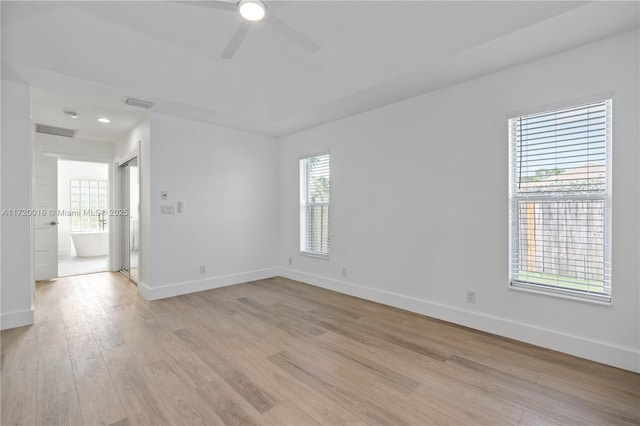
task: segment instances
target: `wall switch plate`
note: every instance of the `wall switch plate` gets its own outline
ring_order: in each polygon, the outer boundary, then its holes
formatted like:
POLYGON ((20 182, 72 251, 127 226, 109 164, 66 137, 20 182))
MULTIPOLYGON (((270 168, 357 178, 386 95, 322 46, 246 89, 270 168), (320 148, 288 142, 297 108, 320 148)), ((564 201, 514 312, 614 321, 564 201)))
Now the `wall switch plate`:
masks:
POLYGON ((161 208, 161 214, 164 215, 171 215, 175 214, 175 206, 171 205, 162 205, 161 208))
POLYGON ((184 207, 184 202, 180 201, 177 204, 177 212, 179 213, 183 213, 184 207))
POLYGON ((163 190, 162 192, 161 190, 161 200, 168 200, 168 192, 163 190))
POLYGON ((289 257, 288 259, 289 265, 292 265, 293 263, 292 257, 289 257))
POLYGON ((342 268, 342 276, 345 277, 347 276, 347 268, 342 268))
POLYGON ((205 265, 201 265, 200 268, 200 274, 205 274, 206 272, 206 267, 205 265))

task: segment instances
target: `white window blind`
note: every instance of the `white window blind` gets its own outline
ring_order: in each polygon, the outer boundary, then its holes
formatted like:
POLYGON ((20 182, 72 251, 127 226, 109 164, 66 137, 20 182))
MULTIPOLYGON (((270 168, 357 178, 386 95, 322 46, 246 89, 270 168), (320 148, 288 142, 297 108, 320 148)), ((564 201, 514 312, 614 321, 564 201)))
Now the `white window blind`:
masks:
POLYGON ((511 286, 521 287, 604 301, 611 301, 610 216, 610 191, 611 99, 582 105, 518 117, 509 120, 511 165, 510 203, 511 207, 510 263, 511 286))
POLYGON ((326 257, 329 253, 329 217, 330 195, 330 154, 325 154, 300 159, 300 249, 301 253, 326 257))

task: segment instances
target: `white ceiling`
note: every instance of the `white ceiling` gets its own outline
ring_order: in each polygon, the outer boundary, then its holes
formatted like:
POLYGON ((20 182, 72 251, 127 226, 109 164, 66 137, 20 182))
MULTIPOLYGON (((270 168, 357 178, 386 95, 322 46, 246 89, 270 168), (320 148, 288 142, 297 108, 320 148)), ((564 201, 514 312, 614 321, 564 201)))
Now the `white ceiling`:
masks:
POLYGON ((283 135, 377 107, 628 30, 639 26, 639 2, 541 2, 319 1, 270 3, 271 11, 323 47, 313 54, 284 39, 267 20, 253 25, 233 59, 220 59, 221 53, 242 19, 233 12, 172 2, 149 1, 131 2, 90 1, 84 2, 2 2, 2 77, 26 82, 34 86, 33 120, 47 124, 71 126, 61 110, 71 107, 82 115, 73 125, 81 130, 78 137, 97 140, 114 140, 141 118, 144 112, 121 104, 123 96, 133 96, 155 102, 155 111, 271 135, 283 135), (97 126, 95 115, 109 114, 113 124, 97 126))

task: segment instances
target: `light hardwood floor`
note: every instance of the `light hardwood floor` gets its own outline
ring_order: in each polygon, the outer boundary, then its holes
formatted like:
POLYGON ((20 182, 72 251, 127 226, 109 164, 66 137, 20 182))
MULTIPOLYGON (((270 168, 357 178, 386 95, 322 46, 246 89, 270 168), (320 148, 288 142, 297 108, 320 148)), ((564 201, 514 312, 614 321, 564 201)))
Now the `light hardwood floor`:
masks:
POLYGON ((135 286, 118 274, 104 273, 37 283, 36 325, 2 332, 1 425, 88 424, 123 425, 146 424, 180 425, 255 424, 277 425, 360 424, 421 425, 450 424, 514 425, 573 424, 619 425, 640 423, 640 378, 636 374, 450 324, 280 278, 258 281, 149 303, 138 297, 135 286))

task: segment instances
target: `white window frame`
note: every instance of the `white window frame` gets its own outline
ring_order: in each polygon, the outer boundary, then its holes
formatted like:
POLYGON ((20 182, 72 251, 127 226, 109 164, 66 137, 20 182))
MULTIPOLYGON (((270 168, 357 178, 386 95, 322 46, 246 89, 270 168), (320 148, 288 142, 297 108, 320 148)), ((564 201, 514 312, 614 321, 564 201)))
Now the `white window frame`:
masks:
POLYGON ((523 291, 609 305, 613 300, 613 290, 611 282, 611 271, 612 259, 611 255, 612 217, 611 211, 612 203, 612 162, 613 104, 612 93, 606 93, 524 111, 516 112, 508 115, 509 153, 509 260, 509 289, 523 291), (606 130, 606 154, 605 169, 606 189, 604 193, 590 192, 586 195, 570 194, 560 194, 535 196, 529 195, 523 197, 516 194, 515 187, 518 178, 516 172, 518 160, 515 155, 516 142, 512 130, 512 121, 522 117, 603 101, 607 102, 608 124, 606 130), (516 242, 519 230, 518 209, 518 202, 525 198, 529 201, 555 201, 587 199, 592 200, 602 200, 604 208, 604 264, 607 269, 605 283, 606 294, 596 294, 583 291, 515 280, 513 276, 514 262, 518 261, 515 254, 520 243, 516 242))
POLYGON ((299 181, 300 219, 300 232, 299 236, 300 250, 300 254, 306 256, 324 259, 329 259, 330 251, 330 217, 331 191, 330 187, 331 163, 331 156, 330 152, 327 151, 304 156, 299 158, 299 181), (311 203, 307 202, 308 198, 308 177, 303 171, 303 163, 311 159, 325 156, 329 156, 329 200, 316 203, 311 203), (310 233, 309 227, 311 226, 311 222, 309 218, 309 209, 319 206, 324 206, 327 210, 327 238, 325 243, 326 251, 314 251, 309 248, 309 241, 307 241, 307 237, 310 233))

